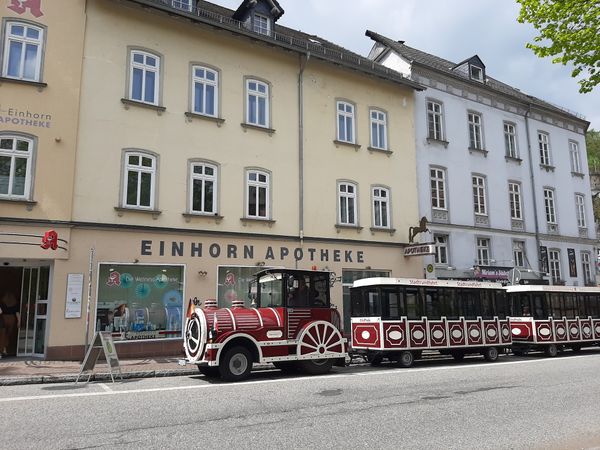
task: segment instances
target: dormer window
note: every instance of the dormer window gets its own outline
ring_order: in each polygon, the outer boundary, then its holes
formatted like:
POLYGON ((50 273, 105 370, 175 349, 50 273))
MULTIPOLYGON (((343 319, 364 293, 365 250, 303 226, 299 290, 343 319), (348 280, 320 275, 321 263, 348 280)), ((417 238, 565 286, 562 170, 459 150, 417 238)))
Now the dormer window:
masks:
POLYGON ((482 84, 484 80, 483 77, 483 69, 480 67, 472 65, 470 65, 470 78, 476 81, 482 82, 482 84))
POLYGON ((193 6, 192 4, 192 0, 172 0, 171 2, 173 7, 179 9, 187 11, 192 11, 193 6))
POLYGON ((271 26, 269 18, 260 14, 254 14, 253 21, 253 28, 254 32, 265 35, 271 35, 271 26))

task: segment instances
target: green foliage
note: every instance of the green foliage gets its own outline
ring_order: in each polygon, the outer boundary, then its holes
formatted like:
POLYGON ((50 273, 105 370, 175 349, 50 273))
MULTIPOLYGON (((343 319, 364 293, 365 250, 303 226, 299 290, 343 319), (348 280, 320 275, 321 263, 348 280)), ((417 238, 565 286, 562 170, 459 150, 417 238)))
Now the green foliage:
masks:
POLYGON ((578 81, 581 93, 591 92, 600 82, 600 1, 596 0, 516 0, 522 6, 518 20, 521 23, 529 22, 539 31, 540 35, 534 38, 534 43, 528 43, 527 47, 533 50, 536 55, 540 57, 553 56, 552 62, 565 65, 569 63, 573 65, 572 77, 583 77, 578 81))
POLYGON ((588 161, 589 167, 591 172, 600 172, 600 131, 592 129, 589 129, 586 135, 586 144, 588 161))

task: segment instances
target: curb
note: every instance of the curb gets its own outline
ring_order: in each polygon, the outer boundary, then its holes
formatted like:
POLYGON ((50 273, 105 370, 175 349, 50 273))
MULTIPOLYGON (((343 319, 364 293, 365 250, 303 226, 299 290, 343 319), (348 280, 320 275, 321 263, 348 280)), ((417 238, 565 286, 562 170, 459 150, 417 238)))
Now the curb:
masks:
MULTIPOLYGON (((74 383, 79 375, 73 374, 66 374, 64 375, 25 376, 8 378, 10 377, 0 378, 0 386, 13 386, 35 384, 73 383, 74 383)), ((157 370, 149 371, 137 371, 123 372, 122 376, 124 380, 129 379, 150 378, 169 377, 182 376, 199 375, 198 369, 192 369, 157 370)), ((88 381, 111 381, 111 377, 109 373, 93 373, 88 381)), ((87 382, 87 375, 82 374, 80 378, 80 382, 87 382)), ((117 374, 114 379, 118 380, 120 379, 117 374)))

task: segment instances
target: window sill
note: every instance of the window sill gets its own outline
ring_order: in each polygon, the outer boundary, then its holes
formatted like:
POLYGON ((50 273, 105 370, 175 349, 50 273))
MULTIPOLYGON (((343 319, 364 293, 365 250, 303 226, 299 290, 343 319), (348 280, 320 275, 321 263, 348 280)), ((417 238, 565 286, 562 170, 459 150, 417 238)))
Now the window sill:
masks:
POLYGON ((571 172, 571 174, 573 177, 577 177, 583 179, 585 176, 585 174, 580 172, 571 172))
POLYGON ((276 132, 276 130, 271 128, 259 126, 260 125, 255 125, 247 123, 241 123, 240 126, 246 130, 249 129, 260 131, 267 133, 271 136, 276 132))
POLYGON ((336 224, 335 227, 337 229, 337 233, 339 233, 343 230, 345 229, 350 230, 356 230, 359 234, 362 230, 364 228, 357 225, 356 225, 336 224))
POLYGON ((396 230, 397 229, 392 228, 376 227, 371 227, 370 230, 372 234, 379 233, 389 233, 390 235, 391 236, 395 234, 396 230))
POLYGON ((150 214, 155 221, 161 213, 163 212, 159 210, 145 209, 130 207, 114 207, 114 210, 117 211, 117 216, 122 217, 126 213, 135 213, 150 214))
POLYGON ((509 156, 505 156, 505 160, 508 162, 512 162, 521 165, 523 160, 521 158, 509 156))
POLYGON ((449 143, 448 141, 438 139, 427 137, 426 140, 428 144, 442 145, 446 148, 448 147, 449 143))
POLYGON ((31 211, 36 204, 37 206, 37 202, 35 201, 28 200, 24 199, 10 198, 6 198, 0 197, 0 202, 4 202, 25 205, 27 211, 31 211))
POLYGON ((333 142, 336 146, 337 147, 343 146, 350 147, 354 148, 357 152, 361 147, 361 145, 355 143, 337 140, 333 140, 333 142))
POLYGON ((547 171, 548 172, 553 172, 555 171, 555 167, 550 165, 540 164, 540 168, 547 171))
POLYGON ((187 213, 183 213, 182 215, 185 219, 185 221, 189 223, 192 219, 200 219, 215 220, 215 223, 218 224, 221 222, 224 217, 218 214, 206 214, 189 212, 187 213))
POLYGON ((221 126, 225 121, 226 120, 218 117, 217 117, 200 114, 191 112, 185 112, 184 114, 187 119, 188 122, 192 122, 192 119, 199 119, 216 123, 218 127, 222 127, 221 126))
POLYGON ((245 217, 240 218, 241 223, 242 221, 243 226, 247 226, 248 224, 255 223, 262 223, 266 225, 270 228, 276 223, 276 221, 271 219, 261 218, 245 217))
POLYGON ((477 148, 469 147, 468 150, 470 154, 477 153, 481 154, 485 157, 487 157, 487 154, 490 153, 486 150, 481 148, 477 148))
POLYGON ((19 79, 15 78, 5 77, 0 77, 0 84, 3 83, 13 83, 18 84, 29 85, 35 87, 37 87, 40 92, 49 85, 46 83, 19 79))
POLYGON ((370 152, 376 152, 386 154, 389 156, 394 153, 393 152, 393 151, 386 149, 371 147, 370 146, 366 148, 370 152))
POLYGON ((127 99, 125 98, 121 98, 121 102, 125 105, 125 109, 129 109, 130 106, 134 106, 153 110, 157 111, 158 115, 161 115, 165 110, 166 112, 166 107, 162 106, 155 105, 134 100, 127 99))

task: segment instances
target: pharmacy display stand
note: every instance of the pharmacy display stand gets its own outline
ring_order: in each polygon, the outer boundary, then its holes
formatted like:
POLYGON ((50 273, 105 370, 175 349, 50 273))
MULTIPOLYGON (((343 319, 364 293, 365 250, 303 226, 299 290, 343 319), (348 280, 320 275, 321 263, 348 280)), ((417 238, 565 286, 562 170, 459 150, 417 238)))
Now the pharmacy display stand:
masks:
POLYGON ((89 348, 85 356, 80 372, 77 377, 76 382, 77 383, 84 372, 88 372, 88 377, 87 382, 89 382, 94 371, 94 368, 101 353, 103 352, 108 365, 112 382, 115 383, 115 375, 117 375, 123 380, 122 374, 118 357, 112 336, 110 332, 97 332, 94 337, 93 343, 89 348))

